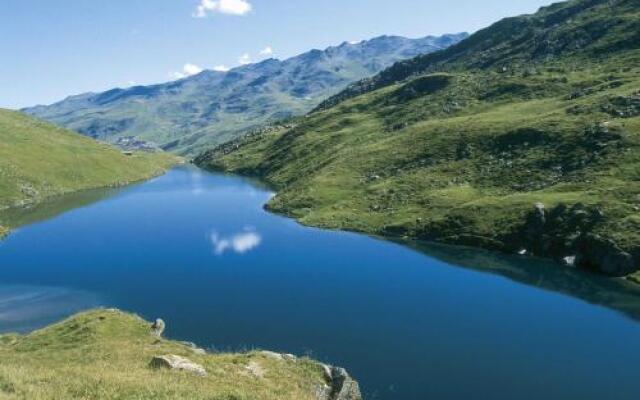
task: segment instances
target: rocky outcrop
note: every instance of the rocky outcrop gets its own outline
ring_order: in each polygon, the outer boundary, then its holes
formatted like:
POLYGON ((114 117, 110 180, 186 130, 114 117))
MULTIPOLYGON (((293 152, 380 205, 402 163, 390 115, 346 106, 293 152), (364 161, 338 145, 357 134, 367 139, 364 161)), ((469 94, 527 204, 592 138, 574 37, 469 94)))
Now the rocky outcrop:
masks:
POLYGON ((568 266, 573 266, 593 271, 610 276, 617 277, 626 276, 639 270, 640 261, 630 253, 622 249, 612 240, 593 233, 595 227, 604 222, 605 216, 600 210, 594 207, 588 207, 579 203, 572 206, 561 204, 550 210, 546 209, 543 203, 537 203, 532 211, 528 214, 522 227, 505 239, 511 249, 521 254, 529 254, 542 257, 552 258, 568 266))
MULTIPOLYGON (((325 364, 319 364, 323 370, 325 383, 316 387, 315 396, 317 400, 362 400, 359 384, 350 376, 344 368, 336 367, 325 364)), ((258 353, 268 359, 286 362, 297 362, 298 358, 294 355, 269 351, 262 351, 258 353)), ((264 370, 261 368, 256 369, 260 365, 252 361, 245 369, 252 373, 256 377, 264 377, 264 370)))
POLYGON ((153 335, 157 336, 159 338, 161 337, 164 331, 166 326, 165 322, 161 319, 156 319, 156 320, 151 326, 151 330, 153 335))
POLYGON ((206 370, 200 365, 193 362, 186 358, 175 355, 163 355, 161 356, 156 356, 151 360, 150 365, 152 368, 159 369, 165 368, 166 369, 184 371, 192 373, 202 377, 207 376, 206 370))
MULTIPOLYGON (((359 384, 349 375, 345 369, 324 364, 319 364, 323 370, 325 383, 317 386, 315 390, 315 396, 317 400, 362 400, 359 384)), ((149 365, 155 369, 165 369, 188 372, 203 377, 207 377, 207 372, 204 367, 182 356, 170 354, 153 357, 149 365)), ((257 379, 265 379, 267 371, 261 363, 255 360, 251 360, 243 368, 243 374, 257 379)), ((257 353, 267 359, 285 362, 295 363, 299 361, 298 357, 292 354, 267 351, 261 351, 257 353)), ((152 325, 152 335, 160 337, 165 326, 161 319, 157 319, 152 325)), ((191 342, 179 342, 192 350, 199 355, 203 355, 207 353, 191 342)))
POLYGON ((640 115, 640 91, 638 91, 629 96, 617 96, 609 99, 601 106, 601 110, 615 117, 622 118, 631 118, 640 115))
POLYGON ((578 237, 573 246, 576 248, 576 255, 575 263, 577 266, 600 272, 610 276, 625 276, 638 271, 637 263, 632 255, 618 247, 612 240, 604 238, 595 234, 585 234, 578 237))
POLYGON ((316 393, 316 398, 319 400, 362 400, 362 397, 358 383, 347 373, 345 369, 322 364, 325 375, 326 384, 317 388, 316 393))

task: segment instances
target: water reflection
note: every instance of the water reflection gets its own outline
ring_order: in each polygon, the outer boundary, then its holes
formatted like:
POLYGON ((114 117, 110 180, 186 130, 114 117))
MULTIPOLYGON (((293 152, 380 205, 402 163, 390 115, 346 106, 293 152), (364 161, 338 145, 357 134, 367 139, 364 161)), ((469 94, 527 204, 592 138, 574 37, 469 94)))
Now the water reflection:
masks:
POLYGON ((262 236, 256 232, 251 228, 245 228, 245 230, 236 234, 229 236, 221 236, 218 232, 214 231, 211 233, 210 238, 214 250, 214 254, 221 256, 228 251, 232 251, 238 254, 244 254, 254 249, 260 245, 262 241, 262 236))
POLYGON ((49 199, 45 202, 30 207, 18 208, 13 208, 0 211, 0 225, 4 225, 9 227, 14 228, 48 220, 68 211, 84 207, 110 197, 114 196, 124 189, 122 188, 101 188, 82 191, 55 197, 49 199))
POLYGON ((197 196, 201 195, 205 192, 205 188, 203 184, 203 172, 198 169, 191 169, 189 175, 191 182, 191 194, 197 196))
POLYGON ((26 286, 10 286, 0 285, 0 333, 13 332, 26 332, 58 320, 67 315, 89 308, 101 305, 99 297, 88 292, 76 290, 61 288, 26 286))
POLYGON ((564 267, 554 262, 531 258, 512 256, 471 248, 450 246, 432 243, 402 242, 402 243, 433 257, 452 265, 499 275, 515 281, 540 288, 573 296, 589 303, 607 307, 618 311, 636 320, 640 320, 640 286, 621 279, 614 279, 592 274, 581 270, 564 267))

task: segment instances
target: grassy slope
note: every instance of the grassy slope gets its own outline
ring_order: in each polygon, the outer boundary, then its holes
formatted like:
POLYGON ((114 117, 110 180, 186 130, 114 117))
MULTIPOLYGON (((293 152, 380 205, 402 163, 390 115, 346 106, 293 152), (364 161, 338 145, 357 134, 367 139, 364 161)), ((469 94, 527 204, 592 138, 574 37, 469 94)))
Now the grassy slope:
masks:
POLYGON ((640 43, 629 38, 640 20, 640 2, 572 1, 544 10, 535 18, 530 16, 504 21, 445 51, 404 63, 344 93, 301 121, 297 127, 222 147, 201 156, 197 161, 203 166, 261 176, 278 188, 280 193, 268 204, 271 209, 299 218, 303 223, 387 235, 397 235, 498 248, 521 227, 534 204, 541 201, 549 209, 562 203, 570 206, 581 203, 606 215, 588 229, 614 241, 621 247, 637 256, 640 246, 640 117, 627 115, 623 118, 612 110, 640 110, 640 53, 636 48, 640 43), (524 53, 513 43, 498 40, 507 25, 521 28, 520 20, 533 24, 551 48, 543 58, 524 53), (565 38, 573 31, 588 32, 594 26, 607 32, 589 33, 592 41, 581 51, 556 50, 552 37, 565 38), (544 26, 561 15, 551 31, 544 26), (604 49, 616 50, 598 57, 604 49), (360 90, 371 86, 379 88, 373 91, 360 90))
MULTIPOLYGON (((0 110, 0 210, 34 204, 49 197, 85 189, 121 185, 140 180, 159 174, 177 160, 172 156, 161 154, 135 154, 127 157, 113 147, 99 143, 77 134, 34 119, 20 113, 6 110, 0 110)), ((6 232, 7 228, 0 227, 0 235, 6 232)))
POLYGON ((203 399, 212 400, 233 399, 296 400, 313 399, 314 387, 324 384, 323 371, 319 365, 307 359, 292 361, 273 360, 257 352, 242 354, 197 354, 187 345, 166 340, 157 340, 150 332, 150 324, 137 317, 114 310, 98 310, 84 313, 26 336, 8 335, 0 336, 0 399, 155 399, 203 399), (153 357, 167 354, 180 355, 203 366, 209 372, 206 378, 183 372, 153 369, 148 366, 153 357), (251 362, 256 362, 265 372, 263 379, 252 376, 245 368, 251 362))

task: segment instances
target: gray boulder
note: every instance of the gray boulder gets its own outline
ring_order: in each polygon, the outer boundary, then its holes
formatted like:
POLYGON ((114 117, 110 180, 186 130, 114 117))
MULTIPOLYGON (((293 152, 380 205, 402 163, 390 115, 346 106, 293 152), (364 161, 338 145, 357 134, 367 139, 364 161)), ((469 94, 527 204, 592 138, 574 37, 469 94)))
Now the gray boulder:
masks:
POLYGON ((151 326, 152 333, 159 338, 161 337, 164 331, 166 326, 165 322, 161 319, 156 319, 156 320, 151 326))
POLYGON ((352 378, 350 376, 344 368, 335 367, 323 364, 322 366, 324 370, 326 384, 321 386, 316 389, 316 398, 319 400, 362 400, 362 397, 358 383, 352 378))
POLYGON ((184 371, 192 373, 203 377, 207 375, 206 370, 202 366, 191 361, 183 357, 175 355, 164 355, 162 356, 156 356, 151 360, 150 365, 153 368, 160 369, 164 368, 166 369, 184 371))

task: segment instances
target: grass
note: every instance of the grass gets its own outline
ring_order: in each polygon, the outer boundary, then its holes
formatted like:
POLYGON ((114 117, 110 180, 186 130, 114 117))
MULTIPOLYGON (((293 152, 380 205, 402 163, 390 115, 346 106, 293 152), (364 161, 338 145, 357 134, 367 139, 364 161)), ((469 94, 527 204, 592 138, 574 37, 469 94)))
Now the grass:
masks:
POLYGON ((24 336, 16 335, 0 335, 0 399, 50 399, 169 399, 246 400, 253 399, 294 400, 315 399, 314 388, 325 383, 321 366, 309 359, 300 358, 295 361, 274 360, 257 352, 238 354, 198 354, 190 347, 181 343, 157 338, 151 334, 149 323, 136 316, 113 310, 94 310, 77 315, 57 324, 24 336), (167 354, 179 355, 203 366, 209 375, 201 377, 185 372, 152 369, 148 366, 153 357, 167 354), (253 375, 245 368, 252 362, 257 364, 266 372, 262 378, 253 375))
MULTIPOLYGON (((160 174, 178 161, 175 156, 159 153, 135 153, 129 156, 109 145, 100 143, 72 132, 32 118, 18 112, 4 110, 0 110, 0 210, 31 206, 53 197, 81 190, 111 186, 119 186, 138 181, 160 174)), ((0 225, 5 224, 6 228, 0 228, 0 236, 13 226, 0 220, 0 225)))
MULTIPOLYGON (((410 234, 420 229, 417 218, 434 223, 460 213, 470 216, 475 234, 491 237, 509 229, 515 221, 521 221, 536 202, 544 202, 549 208, 561 203, 582 203, 600 206, 607 213, 630 210, 637 205, 636 193, 640 193, 637 179, 639 134, 637 117, 621 120, 602 113, 579 116, 567 115, 565 110, 579 101, 563 100, 562 94, 571 90, 569 85, 547 98, 504 101, 477 101, 478 95, 464 99, 473 105, 449 114, 442 113, 442 105, 460 88, 455 84, 450 90, 401 103, 386 103, 389 94, 403 87, 399 85, 356 98, 337 107, 310 115, 295 128, 265 135, 261 140, 252 139, 229 154, 214 154, 208 165, 226 170, 262 176, 281 190, 269 205, 271 209, 295 216, 309 224, 377 233, 389 225, 403 226, 410 234), (599 150, 586 133, 590 127, 608 121, 610 129, 619 132, 620 138, 603 144, 605 149, 599 150), (402 128, 390 129, 390 120, 402 128), (430 107, 434 117, 427 116, 430 107)), ((473 79, 489 91, 499 85, 496 77, 479 74, 460 78, 460 86, 473 79)), ((628 75, 630 82, 614 92, 629 95, 638 81, 638 69, 628 75)), ((597 102, 603 97, 614 94, 609 91, 588 99, 580 99, 579 103, 597 102)), ((608 227, 615 227, 619 221, 612 221, 608 227)), ((581 76, 585 71, 576 71, 575 76, 581 76)), ((637 236, 631 229, 626 234, 637 236)))
POLYGON ((625 42, 634 32, 619 28, 602 31, 602 27, 624 17, 624 26, 637 24, 639 3, 619 0, 613 9, 605 1, 570 1, 545 9, 536 16, 519 18, 537 28, 535 35, 561 41, 574 29, 596 29, 591 45, 585 40, 585 32, 580 33, 580 46, 561 51, 551 39, 543 52, 549 56, 540 59, 510 41, 513 35, 504 35, 504 21, 447 50, 397 65, 365 83, 361 92, 352 88, 299 121, 294 128, 242 140, 200 155, 196 162, 205 167, 262 177, 279 191, 268 205, 271 210, 297 218, 305 224, 391 236, 399 236, 516 251, 532 244, 519 235, 534 204, 541 202, 549 209, 563 205, 584 207, 605 217, 593 225, 560 232, 560 239, 589 232, 609 240, 638 259, 640 253, 640 53, 637 42, 625 42), (479 68, 481 59, 508 52, 502 65, 498 58, 479 68), (606 59, 593 54, 603 49, 603 43, 611 43, 606 59), (565 24, 556 22, 559 14, 569 21, 565 24), (496 50, 482 47, 492 42, 496 50), (477 43, 484 43, 479 50, 473 49, 477 43), (391 77, 402 72, 396 82, 391 77), (451 55, 452 61, 441 61, 451 55))

